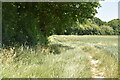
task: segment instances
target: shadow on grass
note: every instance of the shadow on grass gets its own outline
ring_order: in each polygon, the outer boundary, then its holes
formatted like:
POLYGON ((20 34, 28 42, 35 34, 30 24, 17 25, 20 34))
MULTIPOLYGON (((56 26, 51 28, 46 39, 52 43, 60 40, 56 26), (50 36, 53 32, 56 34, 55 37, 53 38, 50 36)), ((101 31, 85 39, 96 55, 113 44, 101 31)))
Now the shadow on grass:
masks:
POLYGON ((54 51, 51 53, 55 54, 59 54, 64 51, 71 49, 75 49, 73 48, 75 47, 65 46, 61 44, 52 44, 50 45, 51 51, 54 51))

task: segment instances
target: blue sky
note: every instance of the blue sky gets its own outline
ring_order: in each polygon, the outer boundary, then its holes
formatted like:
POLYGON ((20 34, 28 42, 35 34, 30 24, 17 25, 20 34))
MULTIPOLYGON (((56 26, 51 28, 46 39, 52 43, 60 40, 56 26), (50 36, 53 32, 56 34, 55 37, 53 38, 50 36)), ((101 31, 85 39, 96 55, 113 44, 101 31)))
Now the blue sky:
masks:
POLYGON ((104 1, 101 1, 100 3, 102 7, 101 6, 98 10, 97 8, 98 14, 97 12, 96 17, 100 18, 102 20, 107 22, 113 19, 117 19, 118 17, 118 3, 120 0, 108 0, 104 1))

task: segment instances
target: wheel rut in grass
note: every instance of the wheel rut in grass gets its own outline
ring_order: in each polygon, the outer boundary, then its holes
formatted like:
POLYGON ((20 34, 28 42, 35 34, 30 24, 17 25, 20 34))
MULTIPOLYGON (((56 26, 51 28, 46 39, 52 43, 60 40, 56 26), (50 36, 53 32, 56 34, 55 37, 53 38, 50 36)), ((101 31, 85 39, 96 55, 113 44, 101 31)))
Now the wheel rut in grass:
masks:
MULTIPOLYGON (((92 78, 105 78, 105 71, 99 68, 99 64, 101 63, 101 60, 99 58, 96 59, 97 56, 96 56, 96 53, 98 54, 99 53, 99 49, 96 49, 94 46, 85 47, 83 48, 83 51, 85 51, 85 53, 88 58, 88 60, 89 60, 91 67, 92 78), (95 51, 94 52, 91 50, 96 49, 96 51, 95 51), (97 52, 95 53, 95 52, 97 52)), ((100 55, 99 57, 101 57, 100 55)))
POLYGON ((96 60, 92 59, 92 56, 88 56, 90 61, 91 66, 92 78, 106 78, 104 76, 105 72, 101 71, 100 71, 97 69, 98 65, 99 62, 100 64, 100 60, 96 60))

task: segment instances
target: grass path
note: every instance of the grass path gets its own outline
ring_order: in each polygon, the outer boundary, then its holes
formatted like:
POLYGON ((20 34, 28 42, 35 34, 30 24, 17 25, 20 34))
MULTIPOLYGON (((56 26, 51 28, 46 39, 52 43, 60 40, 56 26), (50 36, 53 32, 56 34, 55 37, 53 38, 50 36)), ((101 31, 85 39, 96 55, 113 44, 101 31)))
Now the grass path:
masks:
MULTIPOLYGON (((93 59, 93 56, 91 56, 91 54, 86 54, 87 59, 88 58, 89 61, 91 66, 91 74, 92 74, 92 78, 105 78, 105 75, 104 74, 105 74, 105 71, 102 70, 101 71, 97 68, 98 67, 98 63, 102 62, 100 60, 95 60, 95 59, 93 59)), ((75 70, 77 70, 78 68, 76 67, 77 65, 76 64, 71 64, 72 65, 66 66, 66 69, 65 70, 66 70, 66 72, 70 73, 67 76, 69 76, 69 77, 75 77, 73 75, 76 75, 77 74, 75 70)), ((72 45, 73 47, 75 47, 74 51, 71 51, 71 50, 67 51, 68 52, 70 51, 70 52, 76 52, 77 51, 77 53, 74 54, 78 54, 82 52, 80 50, 81 48, 78 49, 78 46, 74 45, 72 43, 71 44, 69 43, 69 45, 72 45), (77 50, 75 51, 75 50, 77 50), (79 50, 79 51, 78 50, 79 50)), ((75 56, 74 59, 80 59, 75 57, 75 56)), ((78 58, 80 55, 76 55, 78 58)), ((68 45, 67 43, 66 45, 68 45)), ((91 45, 91 44, 88 44, 91 45)), ((76 43, 77 44, 77 43, 76 43)), ((79 66, 79 65, 78 65, 79 66)))
MULTIPOLYGON (((77 54, 77 56, 80 56, 79 53, 85 53, 85 55, 89 61, 90 65, 91 72, 92 76, 92 78, 102 78, 113 77, 113 76, 117 77, 118 64, 115 58, 110 55, 112 54, 108 53, 112 51, 112 50, 112 48, 107 48, 109 49, 104 48, 105 45, 106 47, 106 45, 110 47, 111 46, 117 46, 117 41, 113 40, 112 42, 112 37, 113 37, 115 36, 110 37, 112 36, 108 37, 110 36, 104 37, 106 36, 99 36, 102 38, 100 38, 96 36, 85 36, 87 37, 81 36, 84 38, 81 38, 81 39, 76 36, 71 37, 65 36, 61 36, 59 37, 57 36, 55 37, 57 42, 58 40, 60 44, 70 46, 74 48, 74 51, 69 51, 72 52, 74 53, 72 54, 77 54), (99 44, 101 46, 102 44, 103 50, 102 48, 98 48, 99 44), (105 39, 104 41, 101 39, 105 39), (111 51, 107 51, 110 50, 111 50, 111 51), (111 65, 112 67, 109 66, 111 65), (111 68, 106 68, 109 67, 111 68), (115 71, 112 70, 114 69, 115 71), (87 39, 87 43, 86 41, 87 39), (85 40, 82 40, 83 39, 85 40), (83 50, 80 50, 81 49, 83 50)), ((73 69, 72 67, 74 67, 75 70, 75 68, 73 65, 68 67, 70 67, 70 70, 73 69)), ((116 50, 117 48, 115 49, 114 47, 113 49, 116 50)), ((73 73, 72 70, 71 73, 73 73)), ((113 51, 112 53, 114 53, 113 51)), ((115 54, 117 54, 116 52, 115 54)), ((77 59, 76 57, 75 59, 77 59)))
MULTIPOLYGON (((21 52, 21 56, 15 59, 21 59, 16 62, 13 62, 9 64, 1 64, 4 66, 2 70, 3 70, 2 74, 3 78, 117 78, 118 76, 118 62, 115 56, 117 56, 117 37, 115 36, 73 36, 67 36, 63 35, 61 36, 54 35, 48 38, 51 42, 52 48, 54 48, 59 51, 56 51, 56 53, 60 53, 55 55, 53 54, 40 54, 39 52, 37 53, 26 52, 26 51, 21 52)), ((9 61, 10 62, 11 58, 9 61)))
POLYGON ((92 56, 89 56, 89 58, 91 65, 92 78, 105 78, 104 75, 105 72, 103 70, 102 72, 97 69, 98 63, 101 63, 99 62, 101 61, 92 59, 92 56))

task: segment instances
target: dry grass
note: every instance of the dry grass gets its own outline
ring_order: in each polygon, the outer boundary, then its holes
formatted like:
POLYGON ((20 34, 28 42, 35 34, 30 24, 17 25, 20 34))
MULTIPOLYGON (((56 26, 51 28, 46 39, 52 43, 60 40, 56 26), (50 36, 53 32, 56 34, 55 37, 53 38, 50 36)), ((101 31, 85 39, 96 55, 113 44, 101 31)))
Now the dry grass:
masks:
POLYGON ((114 54, 118 54, 117 51, 118 46, 116 45, 117 43, 118 37, 116 36, 87 36, 89 35, 81 36, 76 36, 72 35, 68 36, 62 35, 60 36, 54 35, 50 37, 49 38, 50 42, 49 47, 37 46, 35 49, 23 46, 22 46, 18 48, 12 48, 9 50, 3 49, 0 55, 0 61, 1 67, 0 74, 2 78, 91 78, 93 75, 91 71, 91 67, 90 61, 88 58, 89 54, 90 55, 96 60, 99 60, 100 62, 97 68, 100 72, 101 70, 105 72, 105 75, 103 75, 107 78, 114 78, 118 77, 118 61, 117 57, 114 57, 114 54), (113 46, 115 46, 114 48, 110 48, 113 46), (113 54, 111 53, 114 52, 113 54))

